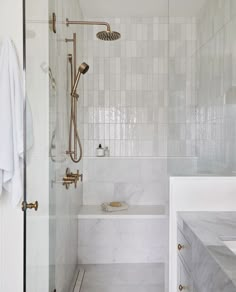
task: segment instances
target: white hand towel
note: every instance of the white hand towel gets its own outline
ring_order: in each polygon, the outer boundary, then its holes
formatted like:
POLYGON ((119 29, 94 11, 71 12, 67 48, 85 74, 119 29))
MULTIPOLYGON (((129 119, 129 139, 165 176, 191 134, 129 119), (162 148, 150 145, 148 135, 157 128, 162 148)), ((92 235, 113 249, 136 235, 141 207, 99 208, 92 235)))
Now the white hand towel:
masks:
MULTIPOLYGON (((4 39, 0 45, 0 195, 4 189, 11 194, 13 205, 17 205, 22 197, 23 193, 22 175, 23 169, 24 137, 24 121, 23 117, 24 115, 25 99, 23 87, 23 82, 16 52, 14 45, 10 39, 4 39)), ((28 140, 32 141, 32 137, 28 140)))

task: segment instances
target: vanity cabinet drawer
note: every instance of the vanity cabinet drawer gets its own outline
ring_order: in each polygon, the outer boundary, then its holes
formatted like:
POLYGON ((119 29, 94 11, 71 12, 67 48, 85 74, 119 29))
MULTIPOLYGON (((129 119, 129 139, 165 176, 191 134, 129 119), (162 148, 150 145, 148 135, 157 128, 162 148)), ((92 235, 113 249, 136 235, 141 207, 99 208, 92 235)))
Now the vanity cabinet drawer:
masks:
POLYGON ((181 258, 179 256, 178 259, 178 284, 177 291, 189 292, 193 291, 193 286, 191 277, 189 273, 185 268, 185 266, 182 262, 181 258))
POLYGON ((177 240, 178 247, 177 245, 178 250, 178 254, 182 259, 189 270, 191 273, 192 265, 192 252, 191 245, 187 239, 185 237, 182 232, 178 229, 178 233, 177 237, 178 241, 177 240))

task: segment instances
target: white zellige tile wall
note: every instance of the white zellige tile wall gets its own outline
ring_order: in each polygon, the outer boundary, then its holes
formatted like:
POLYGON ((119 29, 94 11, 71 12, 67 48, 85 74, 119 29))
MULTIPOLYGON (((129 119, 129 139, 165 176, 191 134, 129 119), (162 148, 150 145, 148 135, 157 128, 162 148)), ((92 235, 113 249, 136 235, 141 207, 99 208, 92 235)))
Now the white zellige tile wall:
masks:
MULTIPOLYGON (((113 42, 102 42, 95 37, 101 27, 84 27, 84 59, 90 66, 90 70, 84 77, 84 197, 84 204, 98 204, 105 200, 125 198, 133 204, 168 204, 168 180, 167 157, 191 157, 195 155, 195 128, 194 61, 192 55, 196 46, 195 19, 191 18, 171 18, 169 23, 168 18, 161 17, 157 18, 125 18, 99 19, 111 22, 113 30, 121 32, 121 39, 113 42), (98 143, 109 147, 111 155, 114 159, 93 160, 98 143), (136 165, 137 169, 142 169, 142 174, 137 174, 129 181, 130 174, 136 165), (168 98, 168 88, 171 83, 171 94, 168 98), (111 176, 115 168, 118 176, 111 176), (150 169, 153 175, 149 177, 144 173, 150 173, 150 169), (97 170, 96 175, 90 174, 97 170), (156 172, 157 167, 160 171, 156 172)), ((172 164, 176 172, 176 160, 172 164)))
POLYGON ((196 38, 196 20, 192 17, 170 17, 169 30, 169 77, 168 112, 168 140, 167 144, 168 152, 168 167, 167 167, 169 175, 192 175, 196 173, 196 91, 195 64, 196 38))
POLYGON ((168 100, 167 96, 168 82, 168 18, 116 18, 105 20, 110 22, 113 30, 121 32, 121 39, 113 42, 104 42, 96 39, 96 33, 102 28, 94 27, 85 27, 84 36, 84 58, 90 65, 90 70, 84 80, 84 138, 85 156, 95 156, 95 150, 99 143, 110 148, 111 156, 127 156, 167 156, 167 112, 168 100))
POLYGON ((195 61, 194 54, 196 50, 196 23, 195 18, 177 17, 170 18, 169 31, 169 87, 168 110, 168 157, 193 157, 196 155, 195 146, 196 142, 195 111, 196 111, 195 106, 196 102, 195 97, 195 61))

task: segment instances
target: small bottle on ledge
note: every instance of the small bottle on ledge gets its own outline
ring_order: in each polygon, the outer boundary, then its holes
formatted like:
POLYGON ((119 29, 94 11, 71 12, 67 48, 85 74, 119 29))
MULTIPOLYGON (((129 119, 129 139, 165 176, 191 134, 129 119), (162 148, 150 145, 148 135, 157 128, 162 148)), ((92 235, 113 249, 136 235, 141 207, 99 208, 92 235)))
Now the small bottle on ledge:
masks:
POLYGON ((105 157, 109 157, 110 155, 110 151, 108 147, 106 146, 104 150, 104 153, 105 157))
POLYGON ((96 150, 96 156, 99 157, 104 157, 105 153, 104 149, 100 143, 98 147, 96 150))

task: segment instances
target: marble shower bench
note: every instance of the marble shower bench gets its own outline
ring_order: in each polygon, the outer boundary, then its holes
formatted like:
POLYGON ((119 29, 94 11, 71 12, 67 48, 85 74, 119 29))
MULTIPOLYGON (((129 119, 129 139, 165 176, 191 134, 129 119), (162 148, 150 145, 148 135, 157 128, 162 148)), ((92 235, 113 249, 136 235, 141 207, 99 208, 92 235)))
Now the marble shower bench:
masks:
POLYGON ((233 239, 236 240, 236 212, 180 212, 178 216, 178 289, 181 291, 185 289, 196 292, 236 292, 236 252, 231 251, 226 245, 227 240, 233 239))
POLYGON ((161 217, 166 218, 167 214, 166 213, 166 209, 164 205, 137 205, 129 206, 128 210, 112 212, 104 212, 99 205, 85 205, 80 208, 78 216, 79 219, 144 219, 163 218, 161 217))
POLYGON ((78 216, 78 256, 80 264, 101 264, 124 263, 165 263, 168 259, 168 218, 167 209, 162 205, 154 205, 130 206, 128 210, 110 213, 102 211, 100 206, 85 205, 81 207, 78 216))

